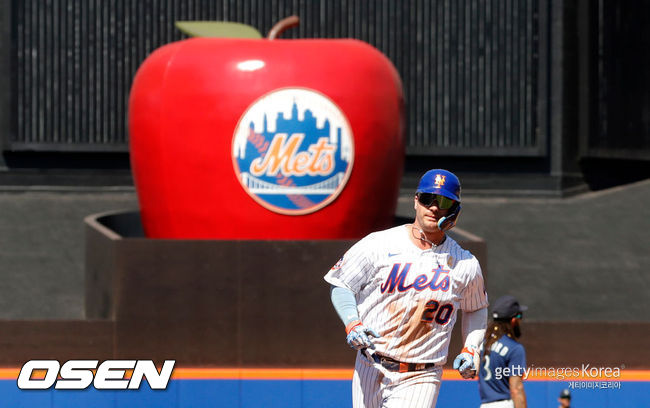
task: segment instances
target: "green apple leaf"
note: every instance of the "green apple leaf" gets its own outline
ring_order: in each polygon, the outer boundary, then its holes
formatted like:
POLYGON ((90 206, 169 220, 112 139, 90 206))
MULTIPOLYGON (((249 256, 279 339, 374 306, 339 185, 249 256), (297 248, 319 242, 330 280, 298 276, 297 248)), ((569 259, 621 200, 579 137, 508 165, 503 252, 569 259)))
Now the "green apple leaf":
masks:
POLYGON ((244 24, 232 22, 214 21, 178 21, 174 24, 180 31, 187 35, 194 37, 236 38, 260 39, 262 36, 258 30, 251 26, 244 24))

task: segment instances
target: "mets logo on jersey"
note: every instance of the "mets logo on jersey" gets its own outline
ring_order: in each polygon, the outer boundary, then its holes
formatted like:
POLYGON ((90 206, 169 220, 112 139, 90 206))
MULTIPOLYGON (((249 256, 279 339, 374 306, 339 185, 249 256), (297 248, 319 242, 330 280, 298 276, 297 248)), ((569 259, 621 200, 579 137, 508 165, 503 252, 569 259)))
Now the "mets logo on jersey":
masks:
POLYGON ((253 103, 242 116, 234 132, 232 151, 234 169, 243 188, 257 203, 274 212, 290 215, 298 215, 312 213, 331 203, 342 191, 351 173, 354 156, 354 143, 351 128, 344 114, 328 97, 314 90, 303 88, 284 88, 270 92, 253 103))

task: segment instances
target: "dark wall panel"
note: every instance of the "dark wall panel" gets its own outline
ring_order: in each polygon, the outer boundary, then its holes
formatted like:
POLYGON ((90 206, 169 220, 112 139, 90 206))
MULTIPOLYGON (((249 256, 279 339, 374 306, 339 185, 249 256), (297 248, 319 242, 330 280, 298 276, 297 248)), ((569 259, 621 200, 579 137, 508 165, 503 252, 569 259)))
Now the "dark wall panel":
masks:
POLYGON ((405 49, 401 55, 387 54, 396 62, 403 79, 408 102, 408 152, 415 154, 443 153, 497 155, 512 153, 540 153, 542 146, 536 134, 537 119, 535 115, 537 105, 538 35, 538 1, 492 1, 484 2, 468 0, 464 1, 434 2, 423 1, 408 11, 409 20, 403 21, 404 32, 401 41, 405 49))
POLYGON ((590 132, 586 154, 590 156, 645 159, 650 159, 650 73, 650 2, 643 0, 600 0, 590 4, 598 9, 592 13, 592 29, 591 33, 593 46, 592 67, 596 73, 594 100, 596 116, 591 118, 595 125, 590 132))
POLYGON ((537 133, 539 0, 509 0, 493 1, 465 0, 452 1, 409 0, 347 1, 249 0, 245 1, 211 0, 12 0, 15 72, 14 97, 16 128, 8 143, 11 150, 124 151, 127 146, 127 100, 132 78, 138 66, 151 51, 163 44, 183 38, 172 23, 178 20, 227 20, 251 24, 265 34, 276 21, 293 13, 302 18, 301 27, 285 33, 285 37, 357 38, 373 44, 392 60, 402 76, 407 101, 408 129, 408 153, 416 154, 538 155, 544 153, 544 136, 537 133))

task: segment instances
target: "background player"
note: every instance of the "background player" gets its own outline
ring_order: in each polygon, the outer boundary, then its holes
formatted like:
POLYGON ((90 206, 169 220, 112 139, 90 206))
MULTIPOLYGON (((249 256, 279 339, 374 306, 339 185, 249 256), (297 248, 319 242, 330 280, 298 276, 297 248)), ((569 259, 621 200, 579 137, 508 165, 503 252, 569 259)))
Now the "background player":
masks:
POLYGON ((478 364, 478 348, 484 337, 487 317, 487 297, 479 263, 475 257, 446 235, 445 231, 453 227, 460 211, 460 183, 455 175, 445 170, 430 170, 421 177, 414 199, 415 219, 413 223, 370 234, 356 243, 326 275, 324 279, 332 285, 331 292, 332 301, 346 328, 348 345, 358 350, 353 381, 353 407, 434 407, 437 399, 443 365, 446 361, 452 329, 459 309, 463 311, 463 333, 465 347, 454 363, 465 378, 473 378, 478 364))
POLYGON ((570 389, 563 389, 560 394, 558 400, 559 404, 558 408, 570 408, 571 402, 571 394, 569 390, 570 389))
POLYGON ((483 408, 487 407, 494 408, 505 407, 526 408, 527 404, 522 378, 526 367, 525 348, 515 340, 521 335, 520 324, 523 314, 527 307, 522 305, 512 296, 508 295, 499 298, 494 302, 492 314, 493 319, 486 331, 484 343, 481 350, 481 361, 479 373, 479 392, 483 408))

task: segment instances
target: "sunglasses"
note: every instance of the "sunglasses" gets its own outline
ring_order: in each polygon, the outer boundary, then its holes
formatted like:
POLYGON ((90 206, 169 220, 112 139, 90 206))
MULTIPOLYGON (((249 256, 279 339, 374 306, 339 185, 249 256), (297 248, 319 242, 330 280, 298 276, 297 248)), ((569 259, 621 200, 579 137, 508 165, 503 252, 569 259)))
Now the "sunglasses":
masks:
POLYGON ((435 203, 438 208, 444 210, 449 209, 457 202, 454 200, 441 195, 430 193, 418 193, 418 202, 425 207, 429 207, 435 203))

